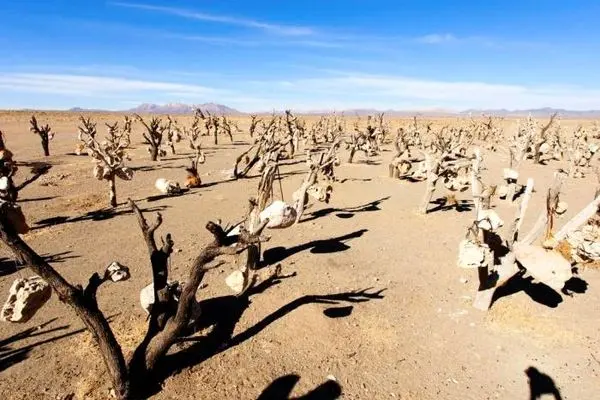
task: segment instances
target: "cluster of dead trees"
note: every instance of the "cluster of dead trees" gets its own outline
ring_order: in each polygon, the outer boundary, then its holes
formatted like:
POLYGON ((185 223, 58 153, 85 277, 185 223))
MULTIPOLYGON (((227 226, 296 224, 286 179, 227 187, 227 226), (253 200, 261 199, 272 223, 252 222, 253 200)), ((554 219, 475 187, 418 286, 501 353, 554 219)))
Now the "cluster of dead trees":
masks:
MULTIPOLYGON (((200 249, 190 268, 185 282, 173 281, 168 268, 175 241, 168 233, 157 244, 156 233, 163 223, 160 213, 151 222, 131 199, 128 204, 136 217, 149 255, 151 282, 140 291, 141 304, 149 315, 145 335, 131 355, 124 354, 96 298, 100 285, 129 279, 129 270, 115 262, 100 273, 93 273, 86 285, 71 284, 18 236, 29 229, 17 200, 20 187, 12 181, 18 167, 0 131, 0 238, 35 275, 15 282, 2 313, 2 319, 11 322, 25 321, 43 307, 52 292, 73 309, 92 334, 102 356, 117 399, 143 398, 149 382, 154 380, 159 365, 175 343, 194 333, 201 309, 196 297, 204 277, 215 265, 212 261, 221 256, 229 257, 233 271, 224 281, 237 296, 243 296, 262 282, 281 276, 281 265, 265 265, 261 258, 267 230, 287 229, 299 224, 310 201, 329 203, 336 183, 335 167, 339 165, 339 149, 345 147, 349 154, 348 162, 353 163, 356 152, 363 152, 367 158, 380 154, 384 145, 392 143, 395 153, 389 165, 389 177, 411 181, 425 181, 425 191, 419 211, 427 213, 439 182, 443 181, 445 205, 458 206, 457 194, 470 190, 475 216, 459 246, 458 266, 478 270, 479 286, 474 306, 481 309, 489 309, 496 290, 517 274, 528 275, 559 291, 572 276, 571 262, 560 255, 567 253, 575 262, 600 260, 600 190, 591 203, 558 230, 554 226, 568 206, 559 199, 562 185, 567 176, 578 177, 588 172, 597 149, 598 131, 579 128, 570 135, 564 135, 557 115, 541 125, 531 117, 520 121, 513 136, 505 134, 502 119, 488 116, 444 127, 416 119, 398 128, 395 138, 390 137, 391 127, 381 114, 354 123, 352 132, 346 132, 347 122, 343 115, 334 114, 321 117, 311 123, 288 110, 284 114, 265 117, 251 116, 249 132, 253 142, 234 160, 233 178, 245 178, 255 169, 260 177, 243 222, 231 225, 209 222, 205 225, 213 240, 200 249), (569 160, 569 171, 556 171, 554 183, 547 191, 546 206, 529 232, 521 236, 521 227, 534 191, 534 180, 519 184, 519 168, 528 158, 538 165, 554 160, 569 160), (305 154, 306 170, 299 188, 292 193, 283 193, 280 169, 282 162, 305 154), (507 165, 499 182, 483 182, 484 156, 482 150, 493 152, 507 151, 507 165), (496 196, 517 205, 509 232, 502 232, 504 222, 492 206, 496 196)), ((186 126, 171 117, 125 117, 123 121, 105 125, 106 135, 99 137, 96 123, 89 118, 80 117, 77 153, 92 157, 94 178, 108 182, 110 206, 117 206, 116 180, 132 180, 134 172, 127 164, 133 123, 138 122, 152 162, 170 152, 176 154, 176 144, 187 141, 193 152, 185 183, 186 188, 200 187, 199 167, 205 160, 201 142, 206 135, 216 143, 225 134, 233 143, 233 134, 240 130, 231 119, 197 110, 190 125, 186 126)), ((45 155, 49 155, 48 144, 52 137, 50 126, 41 126, 33 116, 30 129, 41 137, 45 155)), ((154 186, 166 195, 182 193, 179 184, 160 178, 154 186)))
MULTIPOLYGON (((48 300, 52 291, 77 314, 91 333, 100 351, 113 388, 113 395, 119 399, 131 399, 144 397, 159 365, 173 345, 186 336, 195 333, 195 323, 201 311, 196 295, 206 273, 210 271, 213 259, 222 256, 233 256, 234 272, 225 281, 239 297, 266 280, 277 278, 281 272, 280 265, 271 265, 261 269, 261 243, 269 239, 263 233, 265 229, 286 229, 298 223, 311 198, 326 203, 330 200, 339 143, 334 143, 326 148, 308 155, 306 175, 297 191, 292 194, 292 203, 285 203, 283 191, 279 200, 275 199, 274 183, 280 178, 278 159, 269 160, 262 171, 256 194, 249 202, 249 211, 243 222, 228 227, 209 221, 206 226, 213 240, 202 248, 190 267, 188 278, 183 285, 171 280, 169 274, 169 260, 175 241, 169 233, 161 239, 162 246, 157 244, 156 233, 164 222, 159 212, 152 223, 131 199, 128 204, 137 218, 150 259, 152 282, 141 291, 142 304, 149 314, 147 332, 131 355, 124 354, 96 298, 99 288, 104 284, 129 279, 129 269, 114 262, 101 273, 93 273, 86 285, 71 284, 18 235, 23 232, 15 221, 22 213, 20 207, 10 197, 0 201, 0 238, 35 275, 15 282, 1 315, 4 321, 25 322, 41 309, 48 300)), ((123 164, 127 158, 126 150, 130 142, 128 118, 123 124, 106 124, 108 134, 102 141, 98 138, 96 124, 89 119, 80 117, 79 138, 94 161, 94 175, 109 182, 112 206, 116 204, 115 178, 130 179, 133 172, 123 164)))
POLYGON ((456 194, 470 188, 471 162, 474 156, 472 149, 476 146, 490 152, 504 152, 507 156, 507 166, 503 171, 502 182, 489 189, 496 195, 512 202, 516 200, 516 193, 525 187, 524 183, 519 184, 519 170, 524 160, 531 160, 535 164, 545 165, 551 160, 568 161, 567 173, 570 177, 579 178, 592 170, 592 161, 600 146, 595 141, 595 129, 592 134, 582 127, 577 127, 570 135, 562 129, 557 115, 553 114, 546 123, 542 124, 530 117, 518 121, 515 132, 512 136, 506 134, 502 125, 502 119, 490 116, 450 125, 434 127, 432 123, 420 122, 415 117, 412 123, 399 127, 394 141, 395 153, 389 165, 389 177, 413 181, 427 181, 427 186, 423 201, 419 208, 422 213, 426 213, 438 181, 442 179, 447 192, 444 197, 446 206, 457 205, 456 194))

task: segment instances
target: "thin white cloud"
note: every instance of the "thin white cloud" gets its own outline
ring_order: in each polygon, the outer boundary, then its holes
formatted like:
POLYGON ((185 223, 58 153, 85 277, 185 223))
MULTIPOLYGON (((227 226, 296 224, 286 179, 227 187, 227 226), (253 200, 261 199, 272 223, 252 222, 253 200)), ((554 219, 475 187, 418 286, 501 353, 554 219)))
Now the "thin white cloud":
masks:
POLYGON ((13 73, 0 75, 0 88, 20 92, 42 93, 90 97, 97 96, 114 96, 136 92, 150 92, 168 94, 185 94, 189 97, 203 97, 214 96, 224 91, 208 87, 192 84, 188 84, 109 77, 85 75, 29 73, 13 73))
POLYGON ((451 43, 459 40, 452 34, 447 33, 445 34, 430 34, 415 38, 414 41, 418 43, 429 44, 438 44, 451 43))
POLYGON ((173 7, 149 5, 150 4, 119 2, 109 2, 109 4, 120 7, 124 7, 157 12, 189 19, 210 22, 226 24, 262 30, 270 33, 287 36, 302 36, 311 35, 315 32, 312 28, 303 26, 286 25, 269 23, 256 20, 231 16, 211 14, 203 12, 199 12, 173 7))
POLYGON ((225 80, 226 87, 210 87, 184 82, 171 82, 88 75, 40 73, 0 73, 0 103, 7 107, 13 107, 29 98, 30 103, 38 102, 51 103, 58 95, 77 105, 83 104, 92 108, 133 99, 162 103, 181 101, 190 103, 210 101, 219 102, 246 111, 293 108, 302 111, 319 109, 338 110, 357 108, 367 108, 407 110, 442 109, 459 111, 467 109, 521 109, 551 107, 578 110, 600 109, 600 88, 565 85, 536 85, 500 84, 471 81, 449 81, 398 76, 375 75, 332 70, 314 78, 273 80, 246 80, 233 77, 225 80))
POLYGON ((349 73, 339 73, 336 75, 318 78, 282 81, 278 82, 263 82, 259 86, 275 86, 274 91, 287 98, 294 104, 289 105, 303 109, 320 108, 361 108, 370 107, 382 109, 408 109, 441 108, 459 110, 474 108, 483 109, 519 109, 551 107, 579 110, 600 109, 600 89, 588 88, 576 86, 532 86, 463 81, 448 81, 419 79, 408 77, 372 75, 349 73))

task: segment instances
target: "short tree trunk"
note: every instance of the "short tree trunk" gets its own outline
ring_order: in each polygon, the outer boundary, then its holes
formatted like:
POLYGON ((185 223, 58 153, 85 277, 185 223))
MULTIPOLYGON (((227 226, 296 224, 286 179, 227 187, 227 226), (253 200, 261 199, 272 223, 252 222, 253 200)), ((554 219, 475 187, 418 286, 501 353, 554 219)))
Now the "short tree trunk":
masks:
POLYGON ((151 146, 150 148, 151 152, 150 150, 151 161, 157 161, 158 157, 159 150, 157 146, 151 146))
POLYGON ((115 207, 117 206, 116 187, 115 177, 113 176, 109 181, 109 191, 110 191, 109 195, 110 205, 111 207, 115 207))
POLYGON ((49 142, 46 138, 46 140, 42 139, 42 145, 44 153, 44 154, 46 157, 50 156, 49 147, 49 142))
POLYGON ((353 163, 353 159, 355 154, 355 149, 353 146, 350 150, 349 158, 348 159, 348 163, 353 163))

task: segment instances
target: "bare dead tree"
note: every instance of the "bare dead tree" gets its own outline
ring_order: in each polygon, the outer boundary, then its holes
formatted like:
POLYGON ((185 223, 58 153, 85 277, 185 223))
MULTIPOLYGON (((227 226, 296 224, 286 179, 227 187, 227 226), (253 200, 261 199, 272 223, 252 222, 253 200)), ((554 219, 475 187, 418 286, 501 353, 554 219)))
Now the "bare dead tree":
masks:
POLYGON ((538 136, 535 140, 535 144, 533 148, 533 156, 535 165, 541 163, 540 157, 541 159, 542 153, 540 150, 543 144, 548 142, 548 138, 549 130, 554 123, 559 113, 556 112, 551 115, 549 120, 547 124, 542 127, 538 136))
POLYGON ((350 134, 350 140, 346 142, 346 148, 349 150, 348 163, 352 163, 356 152, 361 150, 365 155, 368 158, 379 153, 379 146, 377 142, 377 127, 372 124, 372 117, 369 115, 366 128, 362 131, 357 121, 354 126, 354 132, 350 134))
POLYGON ((141 122, 146 130, 143 134, 144 141, 149 146, 148 150, 150 154, 151 161, 157 161, 158 157, 164 155, 165 152, 161 148, 164 133, 168 129, 168 125, 162 125, 162 120, 157 117, 152 117, 148 124, 139 114, 135 114, 134 117, 141 122))
POLYGON ((30 126, 30 131, 40 136, 41 142, 45 157, 50 155, 49 146, 49 141, 53 139, 54 135, 54 132, 51 132, 51 127, 47 124, 43 126, 39 126, 36 118, 33 114, 30 121, 31 128, 30 126))
POLYGON ((175 147, 175 143, 179 143, 182 137, 181 130, 178 126, 178 122, 170 116, 167 116, 168 123, 166 128, 167 138, 167 144, 170 149, 172 154, 175 155, 176 153, 175 147))
POLYGON ((151 263, 155 303, 151 309, 145 336, 133 353, 130 359, 126 359, 105 316, 99 308, 96 297, 99 286, 111 280, 111 273, 108 269, 102 275, 94 273, 85 287, 70 283, 20 238, 13 222, 16 205, 6 202, 0 203, 0 239, 36 274, 49 284, 60 300, 72 308, 92 334, 102 356, 117 399, 123 400, 145 398, 145 391, 154 378, 156 368, 174 343, 186 332, 196 303, 195 295, 207 271, 211 268, 208 264, 220 255, 235 255, 243 251, 250 245, 257 243, 266 223, 261 224, 256 231, 251 232, 241 229, 238 235, 231 235, 218 224, 210 222, 205 227, 213 235, 213 241, 204 247, 194 261, 190 269, 189 277, 178 301, 174 303, 167 284, 168 272, 168 260, 173 248, 174 242, 168 233, 162 241, 162 247, 156 245, 155 233, 162 223, 161 215, 157 214, 155 222, 149 224, 139 209, 131 199, 129 203, 137 218, 149 253, 151 263))
POLYGON ((262 120, 257 117, 259 116, 255 115, 250 115, 251 120, 249 128, 249 134, 251 138, 254 136, 256 129, 261 122, 262 120))
POLYGON ((114 124, 106 124, 108 131, 108 135, 103 142, 96 141, 96 125, 84 117, 80 117, 79 138, 89 155, 93 158, 95 165, 93 171, 94 176, 98 179, 108 181, 109 185, 109 203, 111 207, 117 207, 116 182, 117 177, 124 180, 131 180, 133 176, 133 170, 125 166, 125 161, 127 158, 126 148, 130 145, 130 136, 129 131, 131 127, 127 125, 128 119, 121 129, 116 121, 114 124))

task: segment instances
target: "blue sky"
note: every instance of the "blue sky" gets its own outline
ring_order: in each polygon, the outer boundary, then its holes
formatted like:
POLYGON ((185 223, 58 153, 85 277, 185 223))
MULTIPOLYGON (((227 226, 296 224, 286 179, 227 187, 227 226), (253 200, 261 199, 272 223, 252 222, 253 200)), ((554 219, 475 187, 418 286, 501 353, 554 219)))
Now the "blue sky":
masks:
POLYGON ((0 108, 32 108, 63 109, 75 106, 123 110, 141 103, 222 103, 246 112, 290 108, 303 111, 310 110, 361 108, 420 110, 426 109, 515 108, 559 107, 580 110, 600 108, 600 2, 571 0, 470 1, 334 0, 276 1, 206 0, 186 1, 0 0, 0 108))

